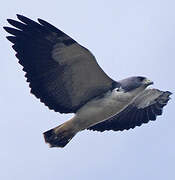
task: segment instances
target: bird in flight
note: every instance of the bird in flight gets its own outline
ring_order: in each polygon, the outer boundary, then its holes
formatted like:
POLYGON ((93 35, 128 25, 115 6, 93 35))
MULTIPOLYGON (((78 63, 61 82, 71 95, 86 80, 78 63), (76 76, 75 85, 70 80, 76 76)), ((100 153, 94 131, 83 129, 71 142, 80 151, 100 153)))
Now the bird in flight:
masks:
POLYGON ((63 147, 79 132, 85 129, 102 132, 107 130, 120 131, 126 130, 155 120, 157 116, 162 114, 163 107, 166 105, 170 98, 171 92, 148 88, 153 82, 145 77, 139 76, 130 77, 122 80, 116 81, 112 79, 101 69, 92 53, 66 34, 49 23, 41 19, 36 22, 22 15, 17 15, 18 21, 11 19, 7 19, 8 23, 14 27, 3 27, 11 35, 6 38, 13 43, 13 48, 16 52, 16 56, 23 67, 32 94, 33 94, 50 109, 60 113, 74 113, 74 117, 59 126, 44 132, 45 143, 49 143, 50 147, 63 147))

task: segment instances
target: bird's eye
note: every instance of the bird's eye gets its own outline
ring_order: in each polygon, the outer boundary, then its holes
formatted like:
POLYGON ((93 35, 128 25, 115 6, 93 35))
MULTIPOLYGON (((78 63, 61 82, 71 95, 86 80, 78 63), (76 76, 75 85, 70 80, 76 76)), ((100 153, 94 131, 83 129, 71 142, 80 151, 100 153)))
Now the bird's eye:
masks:
POLYGON ((115 91, 120 92, 121 90, 121 88, 115 88, 115 91))

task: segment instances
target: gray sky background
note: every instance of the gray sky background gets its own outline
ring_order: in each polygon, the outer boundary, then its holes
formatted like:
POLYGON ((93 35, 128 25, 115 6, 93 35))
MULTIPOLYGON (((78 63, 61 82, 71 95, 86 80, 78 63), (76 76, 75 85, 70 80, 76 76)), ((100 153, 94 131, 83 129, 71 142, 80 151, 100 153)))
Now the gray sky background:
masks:
MULTIPOLYGON (((7 180, 26 180, 37 179, 48 180, 52 179, 75 180, 107 180, 105 179, 113 180, 117 179, 122 180, 166 180, 175 180, 175 145, 174 96, 172 100, 164 110, 164 114, 155 121, 129 131, 117 132, 108 131, 103 133, 87 131, 80 132, 64 149, 50 149, 44 142, 42 134, 45 131, 69 119, 72 115, 62 115, 49 110, 32 95, 25 80, 22 68, 18 63, 10 44, 4 37, 8 34, 1 28, 0 44, 1 54, 0 90, 1 94, 0 99, 1 116, 0 125, 0 179, 7 180)), ((35 20, 39 17, 48 21, 68 34, 93 52, 102 68, 113 78, 117 80, 134 75, 143 75, 148 77, 155 82, 154 87, 164 90, 174 91, 175 87, 174 79, 175 75, 175 0, 121 0, 110 0, 106 1, 102 0, 46 1, 36 1, 32 0, 28 1, 17 0, 13 1, 7 0, 1 3, 0 11, 1 9, 0 23, 1 27, 7 25, 6 18, 16 18, 15 14, 19 13, 29 17, 35 20)))

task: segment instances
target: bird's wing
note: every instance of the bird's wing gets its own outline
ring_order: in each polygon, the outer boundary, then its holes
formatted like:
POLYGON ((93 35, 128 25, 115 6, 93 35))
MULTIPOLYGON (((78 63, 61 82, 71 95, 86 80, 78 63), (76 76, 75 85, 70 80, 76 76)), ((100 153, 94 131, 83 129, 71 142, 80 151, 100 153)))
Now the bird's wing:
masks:
POLYGON ((95 58, 92 53, 67 35, 55 27, 44 20, 38 19, 39 23, 17 14, 17 18, 21 21, 17 21, 10 19, 7 21, 16 28, 4 27, 5 30, 14 36, 7 36, 7 39, 13 43, 13 49, 17 52, 16 56, 19 60, 19 63, 23 66, 23 70, 26 72, 25 76, 30 84, 31 91, 37 98, 51 109, 63 113, 68 113, 75 112, 84 104, 89 100, 94 97, 109 90, 111 87, 114 81, 106 75, 97 63, 95 58))
POLYGON ((89 130, 100 131, 102 132, 106 130, 111 130, 118 131, 127 130, 131 128, 135 128, 136 126, 140 126, 144 123, 148 123, 148 121, 155 121, 157 116, 162 114, 163 107, 166 105, 170 98, 171 93, 167 91, 165 92, 155 89, 147 89, 140 95, 129 105, 122 111, 120 113, 113 116, 108 119, 89 128, 88 127, 89 130))

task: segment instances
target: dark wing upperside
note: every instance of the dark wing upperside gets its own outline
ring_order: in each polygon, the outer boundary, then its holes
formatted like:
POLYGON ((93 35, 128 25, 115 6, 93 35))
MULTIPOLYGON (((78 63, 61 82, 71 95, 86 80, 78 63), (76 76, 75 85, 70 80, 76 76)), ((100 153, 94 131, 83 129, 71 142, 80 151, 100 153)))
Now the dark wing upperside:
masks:
POLYGON ((104 121, 93 126, 88 128, 89 130, 100 131, 102 132, 106 130, 111 130, 118 131, 127 130, 131 128, 135 128, 136 126, 140 126, 144 123, 148 123, 151 119, 151 121, 155 121, 157 116, 162 114, 163 107, 166 105, 170 98, 171 93, 167 91, 165 92, 155 89, 147 89, 129 105, 122 111, 118 114, 104 121))
POLYGON ((114 81, 107 76, 97 63, 94 56, 85 48, 80 45, 74 40, 58 29, 45 21, 38 18, 39 24, 21 15, 16 15, 21 22, 10 19, 7 21, 16 28, 4 27, 5 30, 14 36, 7 36, 7 39, 13 43, 13 49, 17 52, 16 56, 19 60, 19 63, 23 66, 23 70, 26 72, 25 76, 30 84, 31 92, 32 93, 51 109, 63 113, 68 113, 75 112, 84 104, 89 100, 94 97, 109 90, 111 87, 114 81))

